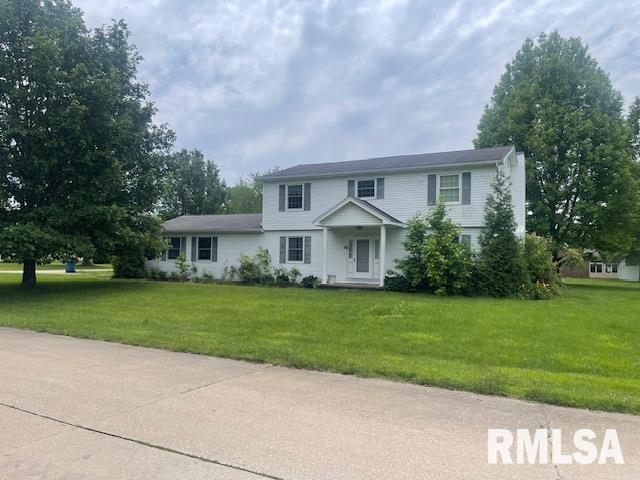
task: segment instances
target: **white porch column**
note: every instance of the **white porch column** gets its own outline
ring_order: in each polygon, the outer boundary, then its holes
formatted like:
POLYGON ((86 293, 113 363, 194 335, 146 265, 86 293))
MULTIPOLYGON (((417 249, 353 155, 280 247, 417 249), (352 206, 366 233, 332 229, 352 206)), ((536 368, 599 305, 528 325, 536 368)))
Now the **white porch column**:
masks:
POLYGON ((386 256, 386 227, 383 223, 380 228, 380 241, 379 264, 380 262, 379 270, 380 274, 379 284, 382 288, 384 285, 384 281, 386 270, 385 258, 386 256))
POLYGON ((326 284, 328 280, 327 275, 327 255, 328 233, 328 228, 323 226, 323 258, 322 279, 322 283, 326 284))

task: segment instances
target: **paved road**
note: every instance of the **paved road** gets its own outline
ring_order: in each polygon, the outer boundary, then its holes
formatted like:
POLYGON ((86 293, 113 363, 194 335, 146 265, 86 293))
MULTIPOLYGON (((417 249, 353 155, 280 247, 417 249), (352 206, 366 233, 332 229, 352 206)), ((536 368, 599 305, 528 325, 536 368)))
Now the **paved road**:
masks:
POLYGON ((0 328, 0 479, 267 479, 519 479, 640 479, 640 417, 583 411, 398 383, 292 369, 0 328), (561 465, 488 465, 486 440, 488 428, 564 428, 572 432, 578 428, 591 428, 601 436, 605 428, 617 428, 627 464, 591 466, 561 465))

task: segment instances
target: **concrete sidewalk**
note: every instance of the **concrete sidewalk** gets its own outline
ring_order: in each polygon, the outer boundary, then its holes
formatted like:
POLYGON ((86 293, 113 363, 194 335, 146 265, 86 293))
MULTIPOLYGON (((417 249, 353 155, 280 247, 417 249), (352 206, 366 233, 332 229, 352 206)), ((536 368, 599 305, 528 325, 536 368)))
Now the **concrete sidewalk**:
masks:
POLYGON ((236 361, 0 328, 0 479, 97 479, 400 479, 640 479, 640 417, 569 409, 501 398, 325 373, 304 371, 236 361), (487 465, 487 428, 565 428, 568 445, 576 428, 591 428, 601 437, 605 428, 617 428, 626 465, 487 465))

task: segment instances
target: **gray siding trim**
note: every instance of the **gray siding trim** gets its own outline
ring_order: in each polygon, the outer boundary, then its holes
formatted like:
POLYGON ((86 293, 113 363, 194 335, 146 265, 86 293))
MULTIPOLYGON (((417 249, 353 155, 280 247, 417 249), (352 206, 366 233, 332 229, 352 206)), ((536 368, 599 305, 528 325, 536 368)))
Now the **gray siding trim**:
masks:
POLYGON ((461 191, 462 203, 463 205, 467 205, 471 203, 471 172, 462 172, 462 193, 461 191))
POLYGON ((311 241, 312 237, 310 236, 305 236, 304 239, 304 264, 310 264, 311 262, 311 241))
POLYGON ((303 189, 304 201, 304 208, 305 212, 310 210, 311 196, 311 183, 304 183, 303 189))
POLYGON ((194 262, 197 260, 198 246, 198 237, 194 236, 192 236, 191 249, 191 261, 194 262))
POLYGON ((347 185, 347 196, 355 197, 355 180, 348 180, 347 185))
POLYGON ((427 184, 427 205, 431 206, 436 205, 437 193, 437 179, 435 174, 429 174, 427 184))
POLYGON ((280 183, 279 188, 279 211, 283 212, 284 210, 285 212, 286 191, 286 185, 280 183))
POLYGON ((378 177, 376 180, 377 185, 376 192, 376 199, 384 199, 384 184, 385 178, 383 177, 378 177))
POLYGON ((279 263, 284 264, 282 263, 286 263, 286 255, 287 239, 284 235, 280 237, 279 252, 279 263))
POLYGON ((213 262, 217 262, 218 246, 218 237, 212 237, 211 242, 212 240, 211 260, 213 262))

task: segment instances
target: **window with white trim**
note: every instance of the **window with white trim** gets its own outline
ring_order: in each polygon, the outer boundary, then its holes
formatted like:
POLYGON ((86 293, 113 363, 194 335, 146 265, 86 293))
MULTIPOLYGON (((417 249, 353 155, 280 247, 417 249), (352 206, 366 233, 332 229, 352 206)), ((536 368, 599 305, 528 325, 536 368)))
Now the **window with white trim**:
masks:
POLYGON ((375 179, 367 179, 365 180, 358 180, 356 183, 356 192, 358 198, 375 198, 376 193, 375 190, 376 186, 375 185, 375 179))
POLYGON ((211 260, 212 254, 212 237, 198 237, 198 249, 197 260, 211 260))
POLYGON ((287 254, 287 262, 302 262, 304 257, 304 241, 303 237, 288 237, 287 254))
POLYGON ((169 237, 167 239, 169 243, 169 247, 167 251, 167 260, 174 260, 178 258, 180 254, 181 250, 181 237, 169 237))
POLYGON ((297 185, 289 185, 287 188, 287 209, 302 209, 303 205, 303 184, 297 185))
POLYGON ((450 175, 439 175, 439 195, 441 199, 447 203, 455 203, 460 201, 460 174, 452 174, 450 175))

